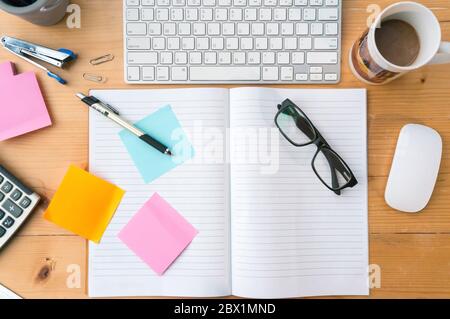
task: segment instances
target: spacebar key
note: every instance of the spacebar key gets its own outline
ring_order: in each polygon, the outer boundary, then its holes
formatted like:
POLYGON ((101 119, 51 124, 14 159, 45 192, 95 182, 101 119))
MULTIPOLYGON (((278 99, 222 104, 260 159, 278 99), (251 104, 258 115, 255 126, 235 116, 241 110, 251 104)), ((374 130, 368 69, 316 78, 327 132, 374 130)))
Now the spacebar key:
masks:
POLYGON ((190 80, 193 81, 256 81, 261 79, 261 71, 259 67, 190 67, 190 80))

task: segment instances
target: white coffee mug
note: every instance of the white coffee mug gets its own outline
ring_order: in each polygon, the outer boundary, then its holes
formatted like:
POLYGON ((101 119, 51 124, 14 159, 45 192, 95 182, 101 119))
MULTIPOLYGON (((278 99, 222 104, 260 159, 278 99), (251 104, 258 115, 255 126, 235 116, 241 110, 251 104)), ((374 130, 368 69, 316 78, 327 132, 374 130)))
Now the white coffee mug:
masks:
POLYGON ((441 42, 441 28, 438 20, 431 10, 421 4, 414 2, 400 2, 391 5, 383 10, 377 17, 373 23, 354 44, 350 52, 350 67, 354 75, 360 80, 368 84, 379 85, 385 84, 393 80, 406 73, 417 69, 428 64, 439 64, 450 63, 450 42, 441 42), (381 26, 381 23, 392 19, 401 20, 411 25, 416 31, 418 35, 420 43, 420 51, 415 61, 411 65, 405 66, 399 66, 392 63, 385 59, 377 48, 375 37, 376 29, 381 26))

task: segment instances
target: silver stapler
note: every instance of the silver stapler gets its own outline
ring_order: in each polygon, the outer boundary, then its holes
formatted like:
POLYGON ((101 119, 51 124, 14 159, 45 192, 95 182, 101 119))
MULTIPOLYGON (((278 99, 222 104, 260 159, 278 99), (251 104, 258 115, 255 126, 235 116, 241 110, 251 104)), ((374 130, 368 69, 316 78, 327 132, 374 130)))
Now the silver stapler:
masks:
POLYGON ((67 49, 63 49, 55 50, 29 42, 6 36, 2 36, 0 40, 3 47, 12 53, 46 72, 48 76, 53 78, 62 84, 68 83, 62 78, 35 60, 39 60, 62 69, 67 63, 76 59, 77 57, 73 52, 67 49))

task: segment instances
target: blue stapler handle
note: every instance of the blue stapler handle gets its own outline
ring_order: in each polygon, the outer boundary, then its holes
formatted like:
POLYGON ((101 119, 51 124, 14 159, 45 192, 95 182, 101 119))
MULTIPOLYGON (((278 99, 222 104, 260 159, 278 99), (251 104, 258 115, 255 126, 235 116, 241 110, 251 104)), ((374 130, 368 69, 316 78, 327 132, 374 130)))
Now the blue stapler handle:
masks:
POLYGON ((68 49, 63 48, 59 48, 61 49, 58 49, 58 51, 69 55, 72 58, 69 60, 73 61, 71 60, 75 60, 77 59, 77 55, 72 51, 68 49))
POLYGON ((60 83, 64 85, 67 84, 67 81, 66 81, 62 78, 56 74, 51 72, 47 72, 47 75, 52 78, 56 80, 60 83))

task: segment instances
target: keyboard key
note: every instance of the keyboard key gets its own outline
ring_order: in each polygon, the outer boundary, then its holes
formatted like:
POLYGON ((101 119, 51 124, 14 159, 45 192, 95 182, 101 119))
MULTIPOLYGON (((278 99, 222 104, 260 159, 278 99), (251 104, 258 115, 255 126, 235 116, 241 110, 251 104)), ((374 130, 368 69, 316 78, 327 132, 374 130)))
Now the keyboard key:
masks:
POLYGON ((139 19, 139 9, 135 8, 131 9, 127 9, 126 14, 128 22, 129 21, 138 21, 139 19))
POLYGON ((161 64, 165 64, 169 65, 173 64, 173 57, 172 52, 162 52, 160 55, 160 62, 161 64))
POLYGON ((296 50, 297 48, 297 39, 295 38, 284 38, 284 49, 287 50, 296 50))
POLYGON ((222 38, 212 38, 211 43, 211 48, 214 50, 223 50, 224 46, 224 39, 222 38))
POLYGON ((314 38, 314 48, 317 50, 336 50, 338 47, 338 39, 336 38, 314 38))
POLYGON ((178 34, 181 35, 190 35, 191 33, 191 24, 189 23, 180 23, 178 26, 178 34))
POLYGON ((25 209, 29 207, 31 203, 31 200, 27 197, 26 197, 22 199, 19 204, 21 207, 25 209))
POLYGON ((297 23, 296 26, 296 34, 299 35, 308 35, 309 33, 309 24, 305 23, 297 23))
POLYGON ((201 52, 190 52, 189 55, 189 60, 190 64, 201 64, 202 62, 202 56, 201 52))
POLYGON ((263 64, 275 64, 275 53, 273 52, 263 52, 263 56, 262 61, 263 59, 263 64))
POLYGON ((143 67, 142 70, 142 79, 145 81, 154 81, 155 79, 155 68, 153 67, 143 67))
POLYGON ((176 34, 176 27, 177 27, 175 23, 167 23, 163 24, 163 31, 164 35, 171 36, 177 35, 176 34))
POLYGON ((146 35, 147 33, 147 24, 145 23, 128 23, 127 26, 127 34, 130 35, 146 35))
POLYGON ((168 38, 167 44, 167 48, 170 50, 179 50, 180 48, 180 39, 178 38, 168 38))
POLYGON ((134 38, 128 38, 127 41, 127 48, 133 50, 148 50, 151 48, 150 45, 150 38, 136 38, 132 37, 134 38))
POLYGON ((278 64, 290 64, 290 56, 288 52, 278 52, 277 55, 277 60, 278 64))
POLYGON ((11 197, 14 201, 18 201, 21 197, 22 196, 22 192, 20 190, 16 189, 15 189, 11 195, 11 197))
POLYGON ((6 232, 6 228, 5 230, 4 228, 0 226, 0 238, 4 236, 6 232))
POLYGON ((0 184, 3 182, 4 178, 4 177, 0 175, 0 184))
POLYGON ((217 62, 217 57, 216 52, 205 52, 204 59, 205 64, 216 64, 217 62))
POLYGON ((296 73, 295 79, 298 81, 307 81, 308 79, 308 74, 302 73, 298 73, 297 75, 296 73))
POLYGON ((154 9, 150 8, 145 8, 141 10, 142 20, 145 21, 153 21, 154 19, 154 9))
POLYGON ((211 80, 216 81, 257 81, 261 79, 261 71, 259 67, 190 67, 190 80, 195 81, 207 81, 211 80))
POLYGON ((169 79, 169 68, 167 67, 157 67, 156 70, 156 76, 157 80, 162 81, 168 81, 169 79))
POLYGON ((183 9, 178 8, 174 8, 170 10, 171 14, 170 17, 172 21, 179 21, 183 20, 184 16, 184 12, 183 9))
POLYGON ((322 35, 323 33, 323 24, 321 23, 312 23, 311 26, 311 35, 322 35))
POLYGON ((327 8, 325 9, 319 9, 318 18, 318 20, 323 21, 337 21, 338 19, 338 9, 336 8, 327 8))
POLYGON ((183 50, 194 50, 195 48, 195 38, 190 37, 188 38, 182 38, 182 45, 181 45, 183 50))
POLYGON ((245 52, 236 52, 234 53, 233 54, 233 63, 237 65, 242 64, 243 66, 246 62, 246 56, 245 52))
POLYGON ((149 23, 148 26, 149 27, 148 32, 149 35, 161 35, 161 32, 162 28, 160 23, 149 23))
POLYGON ((287 12, 285 8, 278 8, 273 10, 273 16, 275 21, 285 21, 287 18, 287 12))
POLYGON ((248 63, 251 64, 260 64, 260 53, 258 52, 250 52, 246 55, 248 56, 248 63))
POLYGON ((172 80, 177 81, 184 81, 188 80, 188 74, 187 67, 173 67, 171 68, 172 74, 172 80))
POLYGON ((328 35, 338 35, 338 23, 326 23, 325 26, 325 34, 328 35))
POLYGON ((187 53, 185 52, 175 52, 175 64, 182 65, 187 64, 187 53))
POLYGON ((328 73, 326 74, 325 75, 325 81, 337 81, 338 77, 339 76, 335 73, 328 73))
POLYGON ((128 55, 128 59, 127 59, 129 64, 157 64, 158 62, 158 54, 155 52, 129 52, 128 55))
POLYGON ((153 44, 152 46, 154 50, 164 50, 165 48, 165 38, 161 37, 156 37, 154 38, 153 39, 153 44))
POLYGON ((5 196, 4 194, 0 192, 0 203, 2 201, 5 196))
POLYGON ((291 35, 291 37, 294 33, 294 24, 292 23, 282 23, 281 28, 281 34, 284 35, 291 35))
POLYGON ((337 64, 338 62, 338 56, 337 52, 308 52, 307 55, 307 63, 310 64, 337 64))
POLYGON ((305 60, 305 56, 304 52, 293 52, 292 55, 292 63, 295 64, 304 64, 305 60))
POLYGON ((302 50, 311 50, 312 48, 312 38, 299 38, 299 48, 302 50))
POLYGON ((315 21, 316 19, 316 9, 304 9, 303 12, 303 19, 306 21, 315 21))
POLYGON ((219 59, 218 57, 219 64, 225 65, 227 64, 231 64, 231 53, 229 52, 219 52, 219 59))
POLYGON ((263 67, 263 80, 266 81, 277 81, 279 78, 279 72, 278 67, 263 67))
POLYGON ((140 79, 140 69, 137 65, 136 67, 128 67, 127 70, 127 77, 128 81, 139 81, 140 79))
POLYGON ((13 189, 13 185, 9 182, 5 182, 1 188, 2 191, 7 194, 13 189))
POLYGON ((168 21, 169 19, 169 9, 165 8, 158 8, 155 13, 157 22, 158 21, 168 21))
POLYGON ((244 19, 247 21, 256 21, 257 19, 257 10, 253 8, 246 8, 244 12, 244 19))
POLYGON ((293 67, 281 67, 281 80, 284 81, 292 81, 293 79, 293 69, 294 71, 293 67))
POLYGON ((6 212, 11 214, 12 215, 17 218, 21 216, 23 212, 23 209, 22 209, 17 205, 9 199, 7 199, 2 205, 2 207, 6 212))
POLYGON ((310 77, 311 81, 322 81, 323 77, 323 75, 321 74, 310 74, 310 77))
POLYGON ((288 12, 288 16, 289 20, 294 21, 300 21, 301 19, 301 9, 297 8, 290 8, 288 12))
POLYGON ((5 228, 9 228, 13 226, 15 221, 14 220, 14 219, 8 216, 2 223, 2 224, 5 228))
POLYGON ((3 210, 0 209, 0 220, 2 220, 6 214, 3 210))

